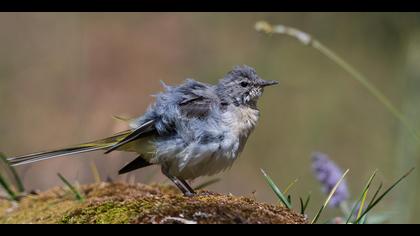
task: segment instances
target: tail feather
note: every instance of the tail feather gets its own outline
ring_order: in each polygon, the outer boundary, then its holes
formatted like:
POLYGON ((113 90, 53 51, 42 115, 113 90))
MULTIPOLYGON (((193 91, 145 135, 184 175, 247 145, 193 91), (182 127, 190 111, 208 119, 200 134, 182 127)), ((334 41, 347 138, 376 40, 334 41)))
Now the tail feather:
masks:
POLYGON ((153 120, 149 120, 138 127, 129 134, 127 135, 109 148, 105 153, 106 154, 118 149, 119 148, 131 142, 145 136, 145 135, 149 135, 153 133, 154 130, 155 132, 154 125, 155 121, 153 120))
POLYGON ((142 155, 141 155, 132 161, 128 163, 122 168, 118 171, 118 174, 124 174, 138 169, 152 165, 153 164, 149 162, 144 159, 142 155))
POLYGON ((103 139, 77 145, 70 147, 49 151, 36 153, 14 157, 9 158, 8 160, 12 166, 16 166, 40 161, 53 158, 66 156, 74 154, 78 154, 88 152, 106 149, 117 143, 132 133, 132 130, 128 130, 123 132, 118 133, 110 137, 103 139))

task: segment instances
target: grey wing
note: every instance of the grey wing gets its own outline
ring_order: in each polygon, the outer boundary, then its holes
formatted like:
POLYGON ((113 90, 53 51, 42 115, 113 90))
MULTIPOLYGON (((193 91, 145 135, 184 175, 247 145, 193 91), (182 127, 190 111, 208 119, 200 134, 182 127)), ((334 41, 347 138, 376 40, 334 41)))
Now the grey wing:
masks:
POLYGON ((182 115, 188 118, 204 118, 208 116, 212 108, 217 106, 219 103, 219 99, 214 90, 214 87, 194 80, 189 79, 183 86, 179 88, 179 92, 181 95, 181 100, 179 100, 178 104, 182 115))
POLYGON ((179 104, 182 115, 186 116, 188 118, 204 118, 208 116, 212 106, 215 102, 210 98, 202 96, 195 96, 184 100, 179 104))
POLYGON ((204 119, 209 116, 210 112, 213 108, 218 108, 219 99, 212 86, 192 80, 186 80, 186 82, 176 87, 172 87, 165 85, 165 91, 156 95, 156 102, 151 106, 149 108, 143 116, 132 122, 131 127, 137 128, 147 121, 151 120, 155 120, 154 128, 159 136, 168 136, 176 134, 176 127, 187 125, 186 121, 191 118, 204 119))

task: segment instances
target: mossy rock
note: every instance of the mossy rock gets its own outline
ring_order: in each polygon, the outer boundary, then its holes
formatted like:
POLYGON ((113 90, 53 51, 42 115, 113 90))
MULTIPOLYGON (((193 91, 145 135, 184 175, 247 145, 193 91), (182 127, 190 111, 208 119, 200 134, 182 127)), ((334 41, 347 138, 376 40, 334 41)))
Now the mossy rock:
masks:
POLYGON ((132 185, 121 183, 99 183, 80 187, 86 198, 84 202, 76 201, 71 193, 64 188, 58 187, 36 195, 25 196, 17 205, 5 200, 0 200, 0 223, 112 223, 267 223, 290 224, 303 224, 308 222, 303 216, 283 207, 260 203, 245 197, 236 197, 232 195, 223 195, 200 190, 197 196, 191 197, 184 197, 175 188, 168 186, 155 185, 151 186, 139 184, 132 185))

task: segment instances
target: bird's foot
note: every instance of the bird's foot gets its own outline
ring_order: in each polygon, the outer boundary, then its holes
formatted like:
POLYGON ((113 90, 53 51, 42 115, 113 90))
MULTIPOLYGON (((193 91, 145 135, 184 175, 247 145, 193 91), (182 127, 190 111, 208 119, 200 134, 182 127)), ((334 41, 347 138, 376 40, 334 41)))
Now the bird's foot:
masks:
POLYGON ((193 197, 199 195, 195 192, 185 192, 183 193, 185 197, 193 197))

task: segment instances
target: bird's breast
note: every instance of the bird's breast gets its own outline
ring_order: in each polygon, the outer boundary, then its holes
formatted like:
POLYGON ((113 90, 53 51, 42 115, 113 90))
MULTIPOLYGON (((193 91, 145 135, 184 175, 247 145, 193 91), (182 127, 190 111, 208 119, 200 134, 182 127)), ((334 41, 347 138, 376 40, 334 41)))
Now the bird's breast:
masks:
POLYGON ((240 106, 238 107, 232 107, 226 111, 223 115, 223 121, 229 128, 233 134, 241 138, 243 137, 247 137, 254 128, 259 118, 259 110, 249 107, 244 107, 240 106))

